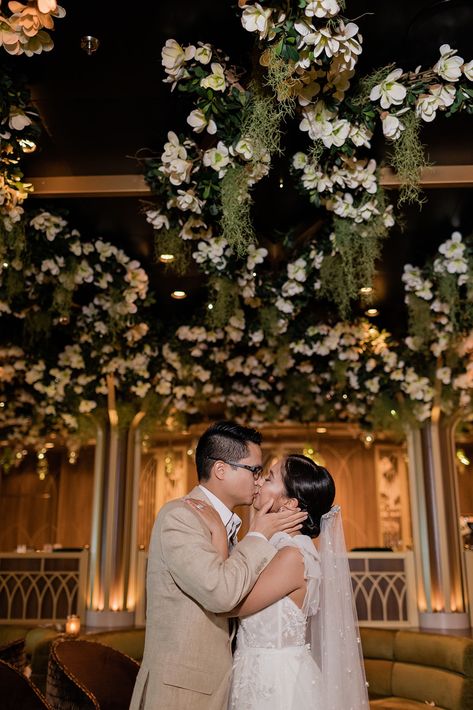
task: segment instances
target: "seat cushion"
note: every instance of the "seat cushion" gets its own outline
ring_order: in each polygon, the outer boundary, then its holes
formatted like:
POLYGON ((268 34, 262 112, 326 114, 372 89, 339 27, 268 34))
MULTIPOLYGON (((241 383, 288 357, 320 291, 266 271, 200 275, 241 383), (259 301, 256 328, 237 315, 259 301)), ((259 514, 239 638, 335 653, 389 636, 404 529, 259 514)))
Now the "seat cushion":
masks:
POLYGON ((393 662, 386 660, 382 660, 365 658, 364 663, 367 681, 369 685, 369 691, 370 697, 381 696, 388 696, 392 695, 392 678, 393 662))
POLYGON ((468 638, 410 631, 399 631, 396 635, 394 643, 394 653, 396 661, 436 667, 453 671, 473 678, 473 639, 468 638))
POLYGON ((381 629, 365 628, 360 628, 361 643, 364 657, 368 658, 390 660, 394 660, 394 643, 397 631, 393 630, 381 629))
POLYGON ((135 660, 141 662, 143 656, 145 633, 145 629, 126 629, 128 630, 99 632, 88 634, 81 638, 85 640, 96 641, 102 644, 110 647, 125 654, 135 660))
MULTIPOLYGON (((428 706, 424 703, 403 698, 391 696, 386 698, 370 701, 370 708, 373 710, 418 710, 420 709, 427 710, 428 706)), ((436 706, 436 710, 445 710, 447 709, 436 706)))
POLYGON ((465 710, 473 707, 473 682, 461 675, 449 671, 411 663, 401 663, 395 662, 392 675, 392 692, 393 696, 408 698, 426 704, 430 704, 450 710, 465 710))

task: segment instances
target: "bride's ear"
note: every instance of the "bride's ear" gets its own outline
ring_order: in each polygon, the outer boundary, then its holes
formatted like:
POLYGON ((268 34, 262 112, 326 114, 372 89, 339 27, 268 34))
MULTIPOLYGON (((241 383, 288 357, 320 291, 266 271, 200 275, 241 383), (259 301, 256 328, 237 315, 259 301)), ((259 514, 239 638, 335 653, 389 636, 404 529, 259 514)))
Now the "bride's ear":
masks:
POLYGON ((298 506, 298 500, 295 498, 289 498, 285 499, 281 506, 280 505, 279 511, 284 510, 295 510, 298 506))

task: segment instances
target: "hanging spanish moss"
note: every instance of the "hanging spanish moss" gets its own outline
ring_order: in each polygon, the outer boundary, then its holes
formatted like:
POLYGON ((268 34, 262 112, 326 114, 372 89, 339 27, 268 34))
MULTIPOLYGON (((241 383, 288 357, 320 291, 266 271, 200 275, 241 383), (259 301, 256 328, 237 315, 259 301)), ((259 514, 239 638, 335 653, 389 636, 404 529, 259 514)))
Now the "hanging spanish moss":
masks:
POLYGON ((179 235, 179 230, 177 227, 168 230, 158 231, 155 232, 155 257, 158 261, 161 254, 173 254, 174 260, 166 265, 174 270, 177 274, 182 275, 188 271, 191 260, 191 246, 188 242, 181 239, 179 235))
POLYGON ((221 201, 221 221, 222 235, 238 255, 242 256, 246 254, 249 244, 255 242, 255 236, 250 213, 252 199, 249 192, 248 177, 245 167, 239 165, 229 169, 221 181, 220 193, 221 201))
POLYGON ((402 115, 401 119, 404 129, 399 138, 393 143, 393 152, 389 157, 389 161, 400 179, 401 184, 398 204, 407 203, 417 203, 421 206, 425 201, 425 197, 421 196, 420 184, 422 169, 428 165, 424 147, 420 141, 421 119, 411 110, 402 115))
POLYGON ((213 308, 208 311, 207 321, 212 328, 223 328, 238 308, 239 292, 238 284, 234 281, 226 278, 218 277, 214 277, 209 280, 210 291, 214 293, 213 308))

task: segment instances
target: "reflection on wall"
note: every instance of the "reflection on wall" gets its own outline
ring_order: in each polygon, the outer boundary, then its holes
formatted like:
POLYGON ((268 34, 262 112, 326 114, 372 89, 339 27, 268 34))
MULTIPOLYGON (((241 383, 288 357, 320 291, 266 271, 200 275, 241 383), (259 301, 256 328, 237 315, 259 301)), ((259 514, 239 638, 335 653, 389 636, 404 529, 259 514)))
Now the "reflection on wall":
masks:
POLYGON ((375 446, 375 460, 377 484, 377 506, 379 517, 379 524, 380 546, 389 547, 396 551, 412 547, 412 541, 409 510, 409 503, 407 473, 405 454, 399 447, 389 446, 375 446))

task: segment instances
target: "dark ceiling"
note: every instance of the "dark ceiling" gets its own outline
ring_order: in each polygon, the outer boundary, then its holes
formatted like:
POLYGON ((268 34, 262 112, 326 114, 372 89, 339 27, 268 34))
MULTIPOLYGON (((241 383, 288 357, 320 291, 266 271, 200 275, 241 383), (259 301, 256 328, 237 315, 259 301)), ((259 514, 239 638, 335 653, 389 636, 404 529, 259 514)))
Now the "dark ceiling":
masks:
MULTIPOLYGON (((174 37, 181 43, 208 41, 224 49, 238 65, 248 67, 253 37, 242 29, 234 3, 226 0, 163 0, 151 3, 91 3, 63 0, 67 15, 56 23, 54 51, 32 58, 17 57, 8 60, 27 75, 46 132, 41 143, 41 150, 29 157, 26 166, 27 177, 139 173, 139 164, 132 158, 140 148, 160 149, 168 130, 184 130, 188 107, 182 95, 171 94, 169 85, 162 83, 161 48, 167 38, 174 37), (81 36, 90 34, 101 40, 99 50, 90 57, 80 48, 81 36)), ((470 2, 418 0, 396 0, 391 2, 347 0, 346 16, 356 20, 365 39, 360 69, 365 72, 394 61, 405 69, 434 64, 438 57, 438 47, 445 42, 457 48, 467 61, 472 58, 473 9, 470 2)), ((422 211, 415 207, 404 209, 404 230, 395 229, 385 245, 380 271, 379 303, 384 324, 395 331, 402 301, 400 274, 403 262, 422 261, 455 228, 467 233, 473 231, 472 189, 431 190, 422 211)), ((96 198, 54 199, 54 205, 69 209, 74 224, 87 236, 101 235, 122 246, 148 266, 159 301, 170 307, 169 291, 183 283, 192 298, 171 307, 188 311, 199 301, 202 283, 197 273, 178 278, 153 262, 153 233, 140 211, 140 200, 136 198, 96 198)), ((265 240, 298 225, 302 228, 316 219, 315 210, 289 186, 279 190, 279 177, 287 172, 284 160, 277 162, 272 176, 257 186, 254 215, 257 230, 265 240)), ((425 126, 423 137, 431 161, 441 164, 473 164, 472 118, 461 115, 425 126)), ((305 137, 295 129, 287 133, 288 153, 304 146, 305 137)), ((374 149, 378 158, 383 158, 383 145, 379 140, 374 149)))

